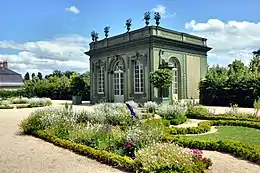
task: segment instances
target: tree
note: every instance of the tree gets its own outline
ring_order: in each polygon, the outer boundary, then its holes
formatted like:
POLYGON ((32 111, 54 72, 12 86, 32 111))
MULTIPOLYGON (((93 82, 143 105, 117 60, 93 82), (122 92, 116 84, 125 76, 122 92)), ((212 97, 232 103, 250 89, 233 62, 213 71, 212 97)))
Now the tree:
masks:
POLYGON ((28 71, 24 76, 24 80, 27 81, 25 80, 30 80, 30 75, 28 71))
POLYGON ((68 78, 72 77, 71 76, 74 72, 75 71, 65 71, 63 74, 68 78))
POLYGON ((159 89, 160 96, 162 99, 163 95, 163 89, 169 88, 172 85, 173 75, 172 71, 168 69, 160 69, 153 72, 150 72, 149 75, 149 79, 151 83, 154 87, 159 89))
POLYGON ((52 74, 54 76, 61 77, 63 75, 61 71, 59 70, 54 70, 52 74))
POLYGON ((71 83, 70 87, 71 91, 74 96, 82 95, 85 89, 85 83, 82 77, 83 76, 76 75, 78 76, 73 76, 71 79, 71 83))
POLYGON ((90 86, 90 72, 86 72, 82 74, 83 79, 86 85, 86 86, 90 86))
POLYGON ((37 76, 41 81, 43 77, 42 78, 42 73, 40 72, 38 72, 37 76))
POLYGON ((32 73, 31 79, 32 77, 32 80, 35 76, 35 73, 32 73))
POLYGON ((260 56, 254 56, 252 60, 250 61, 249 68, 251 72, 255 75, 259 75, 260 73, 260 56))

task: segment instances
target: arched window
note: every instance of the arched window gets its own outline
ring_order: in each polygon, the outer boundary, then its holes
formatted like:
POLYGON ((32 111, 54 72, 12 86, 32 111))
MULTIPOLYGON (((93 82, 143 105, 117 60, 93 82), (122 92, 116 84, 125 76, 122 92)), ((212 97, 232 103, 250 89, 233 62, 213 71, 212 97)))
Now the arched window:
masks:
POLYGON ((98 69, 98 93, 100 94, 104 94, 104 66, 100 66, 98 69))
POLYGON ((114 69, 115 69, 114 74, 114 95, 119 96, 123 96, 124 94, 124 74, 122 68, 123 70, 123 66, 121 62, 119 62, 121 61, 117 62, 114 69))
POLYGON ((133 64, 134 66, 133 65, 134 69, 134 93, 143 93, 144 91, 144 79, 143 64, 141 64, 139 60, 135 60, 133 64))

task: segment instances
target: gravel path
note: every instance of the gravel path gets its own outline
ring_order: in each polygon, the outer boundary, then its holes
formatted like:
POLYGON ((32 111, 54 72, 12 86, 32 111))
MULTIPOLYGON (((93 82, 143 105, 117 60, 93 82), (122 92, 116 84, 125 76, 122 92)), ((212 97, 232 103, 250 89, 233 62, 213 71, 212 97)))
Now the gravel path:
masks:
POLYGON ((203 151, 204 155, 205 156, 211 159, 213 163, 213 166, 206 172, 209 173, 260 173, 260 166, 249 162, 248 161, 239 159, 230 155, 231 154, 226 154, 214 151, 203 151))
POLYGON ((73 153, 69 151, 55 146, 49 143, 31 136, 18 135, 19 130, 17 125, 23 118, 28 116, 34 109, 0 110, 0 173, 117 173, 122 172, 104 164, 102 164, 94 160, 73 153))

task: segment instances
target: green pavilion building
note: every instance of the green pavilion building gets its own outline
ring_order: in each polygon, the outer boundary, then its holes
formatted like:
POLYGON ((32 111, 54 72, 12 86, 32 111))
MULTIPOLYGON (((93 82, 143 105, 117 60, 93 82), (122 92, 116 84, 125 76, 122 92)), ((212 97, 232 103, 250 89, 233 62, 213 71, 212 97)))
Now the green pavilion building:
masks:
POLYGON ((129 30, 125 33, 111 37, 107 37, 109 28, 105 27, 105 32, 106 38, 97 41, 98 36, 92 33, 93 42, 90 43, 90 50, 84 54, 89 55, 90 59, 91 84, 90 95, 90 100, 92 104, 103 101, 108 102, 123 102, 131 100, 141 103, 148 101, 155 101, 159 98, 157 89, 152 86, 148 77, 149 73, 160 68, 171 68, 174 78, 172 85, 164 95, 164 99, 173 100, 199 99, 199 94, 198 85, 200 80, 206 75, 207 69, 207 52, 212 49, 207 46, 207 39, 175 31, 161 27, 157 26, 147 26, 143 28, 131 31, 129 30))

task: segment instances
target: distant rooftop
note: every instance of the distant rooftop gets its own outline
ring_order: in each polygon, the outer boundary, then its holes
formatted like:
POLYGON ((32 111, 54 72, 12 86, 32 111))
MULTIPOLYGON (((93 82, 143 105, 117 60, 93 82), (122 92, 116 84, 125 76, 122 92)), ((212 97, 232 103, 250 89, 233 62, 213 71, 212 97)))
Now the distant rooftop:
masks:
POLYGON ((0 87, 9 86, 22 86, 23 84, 23 80, 21 74, 18 73, 13 71, 8 68, 8 64, 7 61, 4 61, 4 64, 3 62, 1 63, 0 61, 0 87))

